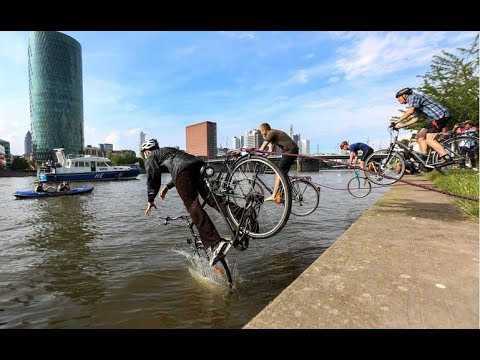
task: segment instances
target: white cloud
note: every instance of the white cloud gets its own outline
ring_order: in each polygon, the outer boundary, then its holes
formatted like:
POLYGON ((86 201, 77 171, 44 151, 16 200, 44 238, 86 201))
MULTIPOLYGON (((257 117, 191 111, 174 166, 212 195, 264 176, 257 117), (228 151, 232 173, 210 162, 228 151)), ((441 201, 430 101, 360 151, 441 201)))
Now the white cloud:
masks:
POLYGON ((336 62, 337 68, 344 73, 348 80, 361 76, 365 77, 370 76, 376 77, 409 68, 429 63, 433 56, 440 52, 440 41, 444 40, 447 34, 444 32, 423 32, 419 33, 401 32, 392 32, 380 33, 377 32, 373 33, 360 33, 352 35, 354 38, 352 42, 338 50, 340 57, 336 62))

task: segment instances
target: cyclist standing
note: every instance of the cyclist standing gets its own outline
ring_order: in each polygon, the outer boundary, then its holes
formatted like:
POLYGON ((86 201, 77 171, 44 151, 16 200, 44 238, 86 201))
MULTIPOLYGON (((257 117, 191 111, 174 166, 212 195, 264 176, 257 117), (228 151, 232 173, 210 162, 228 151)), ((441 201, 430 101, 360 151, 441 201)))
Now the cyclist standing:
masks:
MULTIPOLYGON (((298 155, 299 151, 298 145, 284 132, 280 130, 272 129, 268 123, 262 123, 259 128, 260 132, 265 139, 259 150, 262 151, 270 144, 270 152, 273 152, 274 145, 278 145, 282 151, 282 158, 279 164, 279 168, 287 175, 292 165, 298 157, 294 154, 298 155)), ((274 188, 271 196, 267 197, 264 201, 275 201, 277 192, 278 192, 280 185, 280 177, 277 176, 275 182, 274 188)))
POLYGON ((405 113, 397 120, 392 120, 390 125, 397 129, 408 126, 415 123, 419 120, 419 115, 427 118, 423 128, 418 132, 417 139, 422 156, 427 157, 427 146, 433 148, 440 156, 440 167, 451 164, 454 162, 447 154, 444 148, 435 138, 441 130, 450 120, 450 112, 448 108, 426 96, 415 92, 410 88, 403 88, 397 92, 395 97, 401 104, 405 104, 409 107, 405 113), (400 123, 413 115, 413 118, 401 124, 400 123))
MULTIPOLYGON (((181 198, 197 229, 204 247, 210 251, 210 265, 213 266, 219 260, 225 256, 230 244, 221 238, 215 226, 205 210, 201 205, 198 198, 199 193, 206 202, 220 212, 213 198, 209 193, 205 183, 202 178, 200 169, 207 164, 201 159, 184 151, 171 147, 159 147, 159 142, 155 139, 150 139, 142 144, 141 150, 144 154, 146 158, 145 165, 147 176, 147 189, 148 201, 145 215, 149 216, 152 208, 157 208, 154 202, 155 198, 158 194, 160 198, 164 198, 169 189, 176 187, 179 197, 181 198), (161 167, 166 168, 171 175, 173 179, 160 190, 161 182, 161 167)), ((222 209, 222 212, 226 213, 226 209, 222 209)), ((224 206, 220 201, 220 206, 224 206)))

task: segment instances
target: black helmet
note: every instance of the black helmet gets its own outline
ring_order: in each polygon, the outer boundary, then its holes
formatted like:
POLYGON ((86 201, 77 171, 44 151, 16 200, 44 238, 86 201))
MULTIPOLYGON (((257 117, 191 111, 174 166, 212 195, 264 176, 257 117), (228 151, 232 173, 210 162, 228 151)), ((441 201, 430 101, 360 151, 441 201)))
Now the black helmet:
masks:
POLYGON ((404 88, 402 89, 397 92, 395 97, 397 98, 405 94, 410 95, 411 95, 413 91, 412 90, 411 88, 404 88))

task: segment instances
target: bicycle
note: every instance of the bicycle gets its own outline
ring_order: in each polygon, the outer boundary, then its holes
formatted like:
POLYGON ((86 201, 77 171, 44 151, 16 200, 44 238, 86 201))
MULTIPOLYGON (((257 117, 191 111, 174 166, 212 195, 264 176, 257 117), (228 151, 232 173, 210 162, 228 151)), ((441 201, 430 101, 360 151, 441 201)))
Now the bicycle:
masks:
POLYGON ((367 196, 371 193, 372 186, 370 182, 367 177, 359 176, 360 171, 356 168, 354 169, 355 175, 353 178, 348 181, 347 188, 348 192, 353 196, 357 198, 362 198, 367 196))
POLYGON ((458 154, 465 157, 465 166, 470 165, 468 166, 473 167, 478 166, 479 162, 479 143, 478 132, 473 131, 468 134, 462 133, 464 134, 455 135, 452 137, 447 138, 442 141, 439 141, 448 153, 453 153, 458 154), (472 166, 473 163, 476 166, 472 166))
MULTIPOLYGON (((288 181, 284 173, 270 160, 261 155, 248 154, 241 156, 237 151, 231 151, 227 155, 215 177, 215 169, 208 163, 201 168, 200 175, 205 182, 208 192, 208 196, 212 196, 217 209, 221 210, 220 201, 225 205, 226 213, 219 211, 231 233, 231 238, 226 240, 228 244, 225 255, 232 245, 240 252, 248 249, 250 238, 256 238, 261 239, 270 237, 278 233, 285 225, 290 215, 292 200, 290 189, 287 185, 282 206, 274 209, 264 205, 265 194, 269 194, 278 175, 282 187, 288 181)), ((187 215, 174 218, 168 217, 163 219, 167 222, 173 219, 181 219, 186 221, 190 229, 192 236, 190 240, 194 247, 194 253, 197 257, 209 260, 209 255, 198 236, 193 229, 193 223, 187 215)), ((224 270, 228 283, 233 287, 231 273, 225 258, 219 260, 224 270)), ((206 206, 206 200, 203 198, 202 207, 206 206)))
MULTIPOLYGON (((264 156, 248 153, 242 156, 236 151, 230 151, 222 164, 217 176, 213 177, 215 170, 208 164, 201 171, 210 193, 214 195, 215 202, 219 197, 226 204, 228 219, 225 218, 233 233, 237 230, 242 235, 247 235, 252 238, 263 239, 276 235, 285 225, 290 215, 292 203, 292 198, 290 188, 284 195, 281 207, 272 208, 263 204, 265 197, 270 194, 277 176, 280 178, 281 187, 289 181, 286 175, 270 160, 264 156), (257 226, 252 222, 258 222, 257 226)), ((233 234, 233 239, 238 235, 233 234)))
MULTIPOLYGON (((291 214, 298 216, 306 216, 314 212, 318 208, 320 197, 320 188, 313 184, 310 176, 288 176, 289 183, 292 199, 291 214)), ((275 202, 278 204, 282 202, 284 195, 283 186, 280 186, 275 202)))
POLYGON ((194 224, 189 215, 181 215, 183 216, 171 217, 170 216, 164 217, 158 217, 164 221, 164 225, 168 225, 169 221, 174 221, 181 220, 186 222, 191 234, 189 238, 187 235, 187 243, 191 245, 190 253, 188 253, 191 263, 195 270, 199 272, 203 277, 222 283, 226 283, 231 291, 234 289, 232 274, 225 258, 219 259, 217 263, 212 267, 209 264, 209 254, 203 245, 198 233, 197 234, 193 228, 194 224))
MULTIPOLYGON (((426 172, 436 170, 443 174, 441 167, 443 167, 442 163, 438 161, 440 156, 433 149, 429 149, 425 161, 422 157, 422 154, 411 149, 406 145, 398 140, 399 129, 389 126, 390 138, 391 139, 389 148, 376 151, 367 157, 365 164, 365 176, 373 183, 381 185, 390 185, 402 178, 405 172, 406 165, 406 161, 414 161, 415 164, 421 171, 426 172)), ((461 164, 464 158, 454 151, 450 149, 445 149, 450 158, 454 160, 454 163, 461 164)))

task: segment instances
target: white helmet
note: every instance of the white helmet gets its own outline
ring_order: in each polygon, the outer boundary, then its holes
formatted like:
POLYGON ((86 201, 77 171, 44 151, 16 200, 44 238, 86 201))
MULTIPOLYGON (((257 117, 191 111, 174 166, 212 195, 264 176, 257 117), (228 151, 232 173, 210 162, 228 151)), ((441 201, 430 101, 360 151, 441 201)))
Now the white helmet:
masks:
POLYGON ((157 140, 155 139, 151 139, 146 141, 142 144, 141 149, 142 152, 146 150, 150 150, 155 148, 159 148, 159 144, 157 140))

